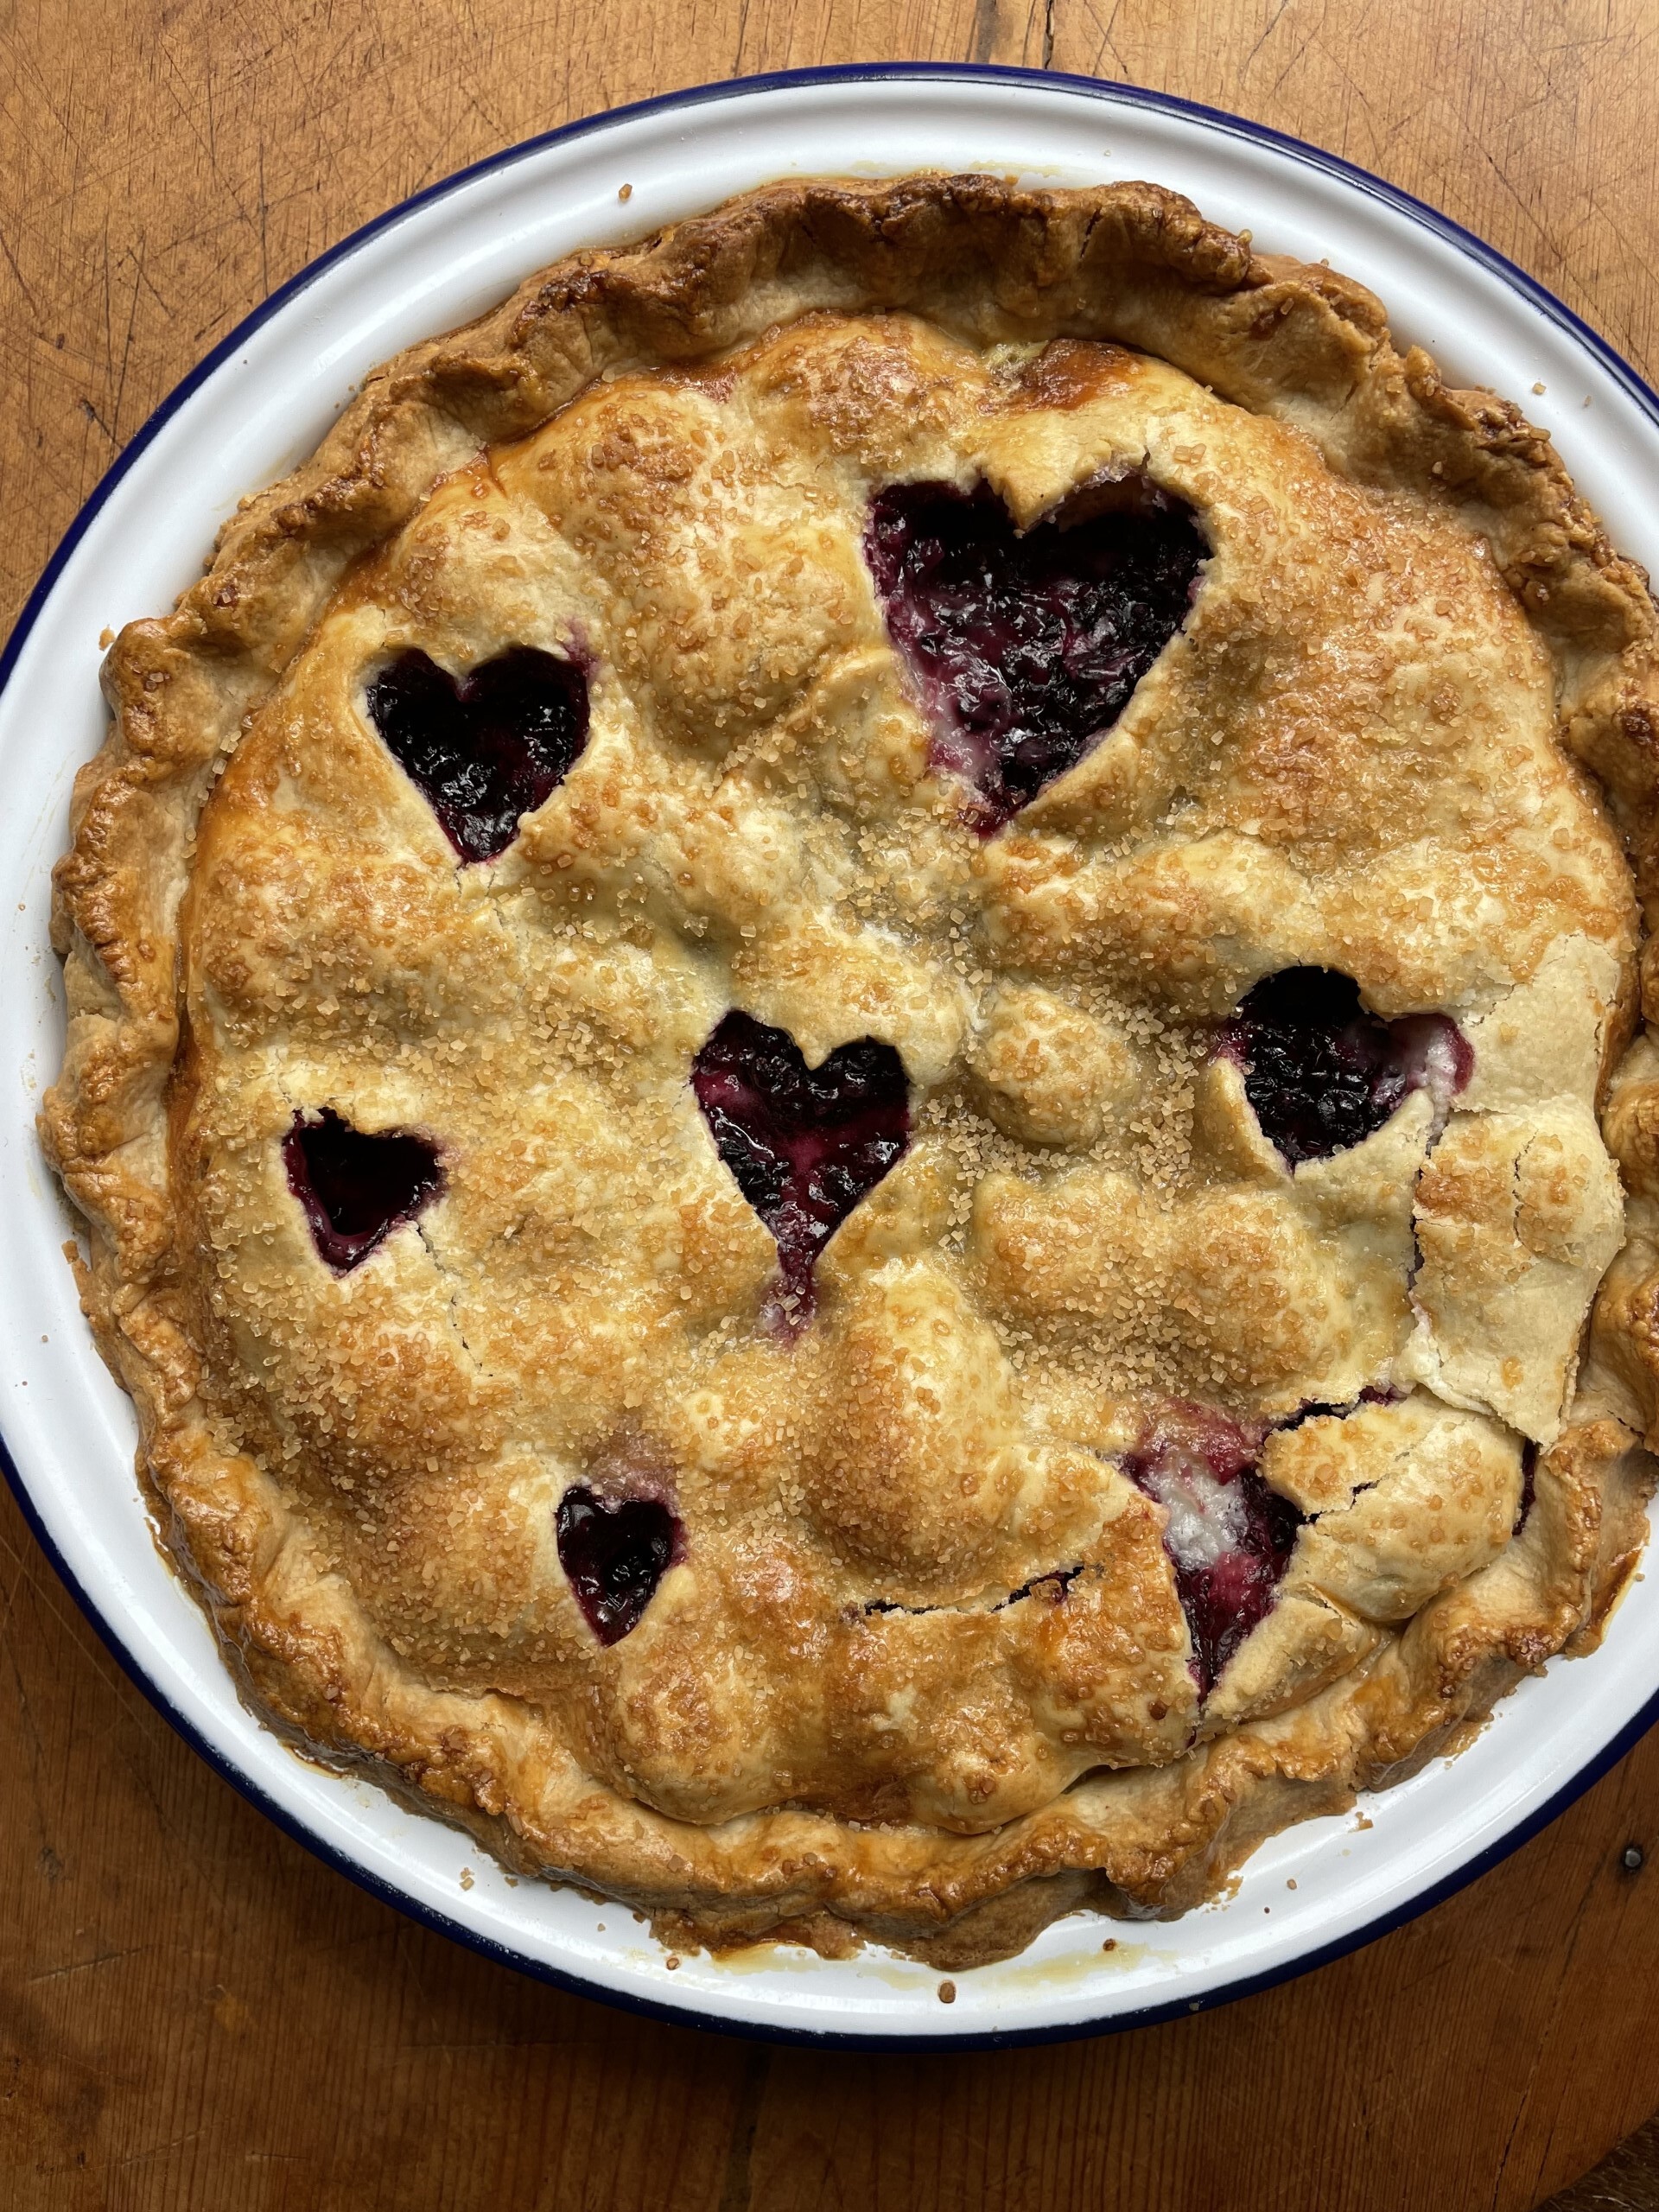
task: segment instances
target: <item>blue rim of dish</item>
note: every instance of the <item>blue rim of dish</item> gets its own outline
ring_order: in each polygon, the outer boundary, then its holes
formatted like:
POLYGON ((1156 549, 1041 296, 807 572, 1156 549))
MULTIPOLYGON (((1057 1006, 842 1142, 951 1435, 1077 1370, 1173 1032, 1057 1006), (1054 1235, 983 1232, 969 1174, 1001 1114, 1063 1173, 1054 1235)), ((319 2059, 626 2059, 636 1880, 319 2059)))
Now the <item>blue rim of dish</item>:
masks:
MULTIPOLYGON (((1536 279, 1438 209, 1357 165, 1277 130, 1175 95, 1065 73, 997 65, 917 62, 842 65, 773 73, 695 86, 588 116, 518 143, 427 187, 365 224, 308 264, 242 320, 168 395, 111 465, 57 545, 0 653, 0 690, 8 683, 24 645, 67 563, 125 473, 180 407, 260 327, 325 271, 416 210, 474 180, 543 150, 648 114, 750 95, 838 83, 962 80, 1080 92, 1108 105, 1139 107, 1198 121, 1217 132, 1270 147, 1402 212, 1487 269, 1577 340, 1659 425, 1659 393, 1602 337, 1536 279)), ((320 1839, 228 1759, 146 1675, 58 1550, 0 1434, 0 1468, 42 1551, 124 1672, 189 1745, 226 1783, 292 1839, 372 1897, 475 1953, 566 1992, 670 2024, 748 2039, 843 2050, 951 2052, 1057 2043, 1140 2028, 1210 2011, 1337 1961, 1431 1910, 1507 1858, 1583 1796, 1659 1720, 1659 1692, 1567 1783, 1465 1865, 1363 1926, 1285 1963, 1236 1979, 1198 1998, 1173 1999, 1103 2018, 1051 2026, 943 2035, 821 2030, 719 2018, 698 2008, 606 1988, 573 1972, 527 1957, 414 1898, 320 1839)))

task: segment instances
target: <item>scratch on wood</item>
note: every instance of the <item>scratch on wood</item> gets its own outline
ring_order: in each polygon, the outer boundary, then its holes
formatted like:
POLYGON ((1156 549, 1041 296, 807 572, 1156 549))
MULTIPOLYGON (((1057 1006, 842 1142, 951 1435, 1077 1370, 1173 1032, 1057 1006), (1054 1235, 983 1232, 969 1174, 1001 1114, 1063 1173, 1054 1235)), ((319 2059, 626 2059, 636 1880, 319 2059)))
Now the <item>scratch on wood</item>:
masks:
MULTIPOLYGON (((1495 2173, 1491 2202, 1492 2212, 1496 2212, 1504 2190, 1510 2158, 1523 2117, 1530 2112, 1537 2084, 1548 2053, 1549 2038, 1541 2037, 1533 2053, 1525 2083, 1518 2098, 1495 2173)), ((1584 1932, 1586 1918, 1596 1891, 1600 1866, 1599 1862, 1591 1867, 1573 1911, 1564 1953, 1560 1958, 1558 1987, 1568 1986, 1574 1957, 1584 1932)), ((1527 2190, 1529 2201, 1538 2178, 1535 2174, 1527 2190)))
POLYGON ((268 296, 270 289, 269 239, 270 204, 266 192, 264 143, 262 137, 257 148, 257 198, 261 270, 260 282, 262 296, 268 296))
POLYGON ((766 2046, 754 2046, 749 2052, 737 2097, 722 2190, 717 2212, 749 2212, 753 2202, 751 2167, 759 2120, 770 2073, 772 2053, 766 2046))

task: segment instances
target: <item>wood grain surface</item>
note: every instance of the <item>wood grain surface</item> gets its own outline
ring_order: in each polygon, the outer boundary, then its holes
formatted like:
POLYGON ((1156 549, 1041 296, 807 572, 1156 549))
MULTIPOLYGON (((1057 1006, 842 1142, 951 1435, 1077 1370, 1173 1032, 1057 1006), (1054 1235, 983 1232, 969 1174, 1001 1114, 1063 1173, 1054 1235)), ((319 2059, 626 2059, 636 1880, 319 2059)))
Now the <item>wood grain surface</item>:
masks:
MULTIPOLYGON (((1524 2212, 1564 2188, 1560 2208, 1659 2208, 1659 1861, 1627 1872, 1627 1845, 1659 1852, 1659 1737, 1652 1738, 1554 1826, 1463 1894, 1352 1958, 1211 2016, 1116 2038, 968 2057, 830 2057, 660 2027, 535 1986, 421 1932, 312 1860, 200 1766, 117 1669, 45 1564, 9 1498, 0 1504, 0 2206, 127 2212, 1524 2212)), ((694 81, 806 64, 905 57, 1009 60, 1135 80, 1253 116, 1336 149, 1433 201, 1534 271, 1651 372, 1659 303, 1659 10, 1646 0, 5 0, 0 7, 1 620, 9 620, 99 474, 173 383, 270 289, 359 222, 456 167, 569 118, 694 81)))

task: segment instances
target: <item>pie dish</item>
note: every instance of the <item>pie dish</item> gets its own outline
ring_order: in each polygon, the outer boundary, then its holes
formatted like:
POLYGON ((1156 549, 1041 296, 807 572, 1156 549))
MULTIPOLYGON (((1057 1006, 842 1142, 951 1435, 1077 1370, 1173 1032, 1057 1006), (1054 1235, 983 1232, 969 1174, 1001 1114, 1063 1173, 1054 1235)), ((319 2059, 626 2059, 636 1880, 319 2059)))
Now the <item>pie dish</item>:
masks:
POLYGON ((111 744, 83 777, 59 893, 73 1026, 46 1142, 92 1230, 86 1309, 139 1410, 160 1520, 263 1707, 323 1753, 372 1758, 519 1865, 626 1897, 683 1939, 878 1937, 947 1965, 998 1956, 1073 1906, 1170 1913, 1214 1891, 1261 1837, 1444 1748, 1529 1667, 1592 1643, 1644 1534, 1653 1385, 1654 1070, 1636 1024, 1654 693, 1651 604, 1516 411, 1394 351, 1375 302, 1331 270, 1269 262, 1154 187, 1037 193, 980 177, 775 186, 627 251, 574 257, 480 323, 391 363, 296 477, 247 504, 175 614, 127 629, 110 658, 111 744))

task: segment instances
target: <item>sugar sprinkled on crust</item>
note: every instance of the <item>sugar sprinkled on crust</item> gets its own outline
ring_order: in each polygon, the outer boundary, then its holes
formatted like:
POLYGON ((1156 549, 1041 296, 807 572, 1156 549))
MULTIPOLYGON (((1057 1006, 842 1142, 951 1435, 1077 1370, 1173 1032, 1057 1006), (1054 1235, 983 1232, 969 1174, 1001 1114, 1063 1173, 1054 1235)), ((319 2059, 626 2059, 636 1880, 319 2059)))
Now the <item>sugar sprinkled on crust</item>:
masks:
POLYGON ((815 1924, 993 1956, 1104 1881, 1145 1909, 1179 1910, 1268 1831, 1418 1751, 1602 1616, 1632 1558, 1655 1394, 1646 1043, 1622 1074, 1610 1126, 1634 1206, 1574 1397, 1580 1321, 1620 1232, 1592 1108, 1630 1025, 1637 914, 1620 842, 1558 739, 1595 772, 1643 868, 1652 817, 1652 610, 1535 432, 1490 395, 1451 393, 1345 279, 1263 261, 1151 187, 1042 195, 976 179, 774 188, 639 248, 562 264, 493 316, 381 372, 300 476, 247 505, 176 614, 124 632, 108 664, 116 732, 81 781, 59 902, 73 1012, 69 1057, 42 1126, 92 1234, 88 1310, 144 1421, 147 1475, 267 1708, 313 1740, 376 1755, 519 1866, 573 1870, 707 1938, 815 1924), (1203 517, 1213 555, 1192 615, 1108 736, 994 841, 967 826, 882 628, 857 543, 868 486, 905 475, 992 486, 1022 526, 1116 459, 1143 466, 1203 517), (1463 1427, 1422 1429, 1461 1485, 1452 1522, 1404 1491, 1340 1506, 1198 1715, 1166 1548, 1184 1532, 1117 1471, 1149 1406, 1185 1395, 1272 1424, 1388 1382, 1417 1389, 1322 1444, 1338 1466, 1417 1433, 1437 1393, 1463 1427), (791 1029, 811 1060, 866 1033, 899 1048, 916 1087, 913 1147, 823 1255, 823 1325, 787 1351, 757 1333, 771 1242, 711 1157, 683 1071, 731 1002, 791 1029), (522 642, 589 660, 594 729, 582 761, 499 863, 469 879, 361 716, 364 668, 407 642, 462 668, 522 642), (1491 1039, 1490 1103, 1424 1096, 1353 1152, 1287 1172, 1205 1039, 1257 976, 1310 961, 1354 974, 1383 1016, 1438 1007, 1491 1039), (291 1114, 340 1099, 371 1127, 431 1126, 453 1147, 452 1195, 339 1284, 321 1281, 271 1153, 291 1114), (597 1654, 553 1556, 552 1508, 618 1445, 671 1480, 693 1540, 631 1637, 597 1654), (1520 1534, 1495 1545, 1522 1427, 1547 1446, 1520 1534), (1433 1177, 1421 1280, 1412 1194, 1428 1159, 1433 1177), (1487 1185, 1497 1155, 1522 1164, 1515 1205, 1487 1185), (1590 1007, 1586 1050, 1569 1060, 1556 1037, 1590 1007))

